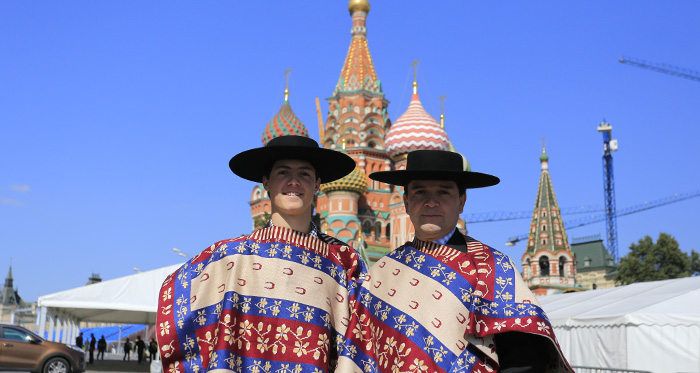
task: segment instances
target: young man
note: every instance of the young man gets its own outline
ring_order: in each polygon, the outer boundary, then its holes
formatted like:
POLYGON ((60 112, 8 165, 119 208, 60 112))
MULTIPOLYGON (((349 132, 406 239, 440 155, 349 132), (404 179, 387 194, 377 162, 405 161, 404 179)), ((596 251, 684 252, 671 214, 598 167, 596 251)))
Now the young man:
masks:
POLYGON ((466 189, 492 186, 500 181, 496 176, 464 171, 462 156, 451 151, 420 150, 408 153, 406 170, 378 172, 369 175, 374 180, 405 187, 403 198, 407 212, 415 229, 415 238, 384 257, 371 268, 369 280, 363 283, 362 305, 369 315, 362 327, 372 329, 375 338, 367 341, 374 344, 370 350, 364 345, 364 353, 374 360, 381 372, 407 371, 414 372, 564 372, 572 371, 561 353, 552 329, 544 313, 507 256, 459 232, 456 226, 466 200, 466 189))
POLYGON ((329 182, 343 177, 354 169, 355 162, 344 153, 322 148, 312 139, 298 136, 283 136, 271 140, 265 147, 248 150, 233 157, 229 163, 230 169, 242 178, 263 184, 271 202, 271 220, 267 226, 247 236, 217 242, 193 258, 165 280, 160 292, 157 335, 164 371, 168 373, 188 372, 199 373, 217 370, 227 370, 239 372, 329 372, 337 367, 338 372, 358 371, 346 333, 351 314, 350 304, 359 290, 358 279, 366 275, 366 267, 355 250, 338 240, 319 232, 311 221, 313 197, 322 182, 329 182))

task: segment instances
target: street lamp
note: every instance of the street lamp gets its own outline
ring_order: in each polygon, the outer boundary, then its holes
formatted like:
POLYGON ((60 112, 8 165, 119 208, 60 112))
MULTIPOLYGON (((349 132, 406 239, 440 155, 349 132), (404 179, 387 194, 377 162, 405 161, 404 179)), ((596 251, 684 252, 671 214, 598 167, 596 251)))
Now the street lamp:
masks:
POLYGON ((139 273, 143 272, 137 267, 133 267, 133 270, 138 273, 139 273))

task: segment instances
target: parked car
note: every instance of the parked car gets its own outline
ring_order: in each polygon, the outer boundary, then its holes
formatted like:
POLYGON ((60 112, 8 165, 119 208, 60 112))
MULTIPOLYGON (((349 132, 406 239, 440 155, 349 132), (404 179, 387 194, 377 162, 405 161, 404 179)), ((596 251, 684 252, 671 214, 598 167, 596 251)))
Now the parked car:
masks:
POLYGON ((19 371, 30 371, 40 373, 79 373, 85 371, 85 352, 76 346, 72 347, 62 343, 48 341, 21 326, 0 323, 0 370, 19 371))

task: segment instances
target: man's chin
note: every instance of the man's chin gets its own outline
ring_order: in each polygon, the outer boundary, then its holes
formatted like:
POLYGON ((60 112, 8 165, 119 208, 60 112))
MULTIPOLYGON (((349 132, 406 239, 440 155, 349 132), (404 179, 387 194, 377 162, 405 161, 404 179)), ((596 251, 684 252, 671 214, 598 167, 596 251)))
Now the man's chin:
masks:
POLYGON ((416 234, 416 238, 417 237, 422 240, 427 241, 431 241, 436 240, 443 237, 446 233, 441 235, 442 228, 434 224, 424 224, 417 228, 416 234))

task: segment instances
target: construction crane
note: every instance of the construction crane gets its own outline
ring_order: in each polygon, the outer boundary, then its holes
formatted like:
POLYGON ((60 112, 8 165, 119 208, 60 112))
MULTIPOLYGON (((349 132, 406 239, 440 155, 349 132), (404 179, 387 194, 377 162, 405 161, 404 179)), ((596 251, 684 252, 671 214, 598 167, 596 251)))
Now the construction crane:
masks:
MULTIPOLYGON (((525 219, 531 219, 533 215, 532 209, 527 211, 520 211, 512 212, 500 211, 484 213, 473 213, 465 216, 464 219, 465 223, 475 223, 488 222, 512 220, 525 219)), ((560 215, 577 214, 586 214, 604 211, 604 208, 600 205, 595 205, 591 206, 586 206, 563 208, 560 209, 560 215)))
POLYGON ((596 129, 603 134, 604 147, 603 152, 603 165, 604 195, 606 219, 608 249, 610 250, 616 264, 619 262, 617 243, 617 216, 615 198, 615 192, 613 170, 613 164, 612 153, 618 150, 618 141, 611 138, 612 126, 603 120, 596 129))
POLYGON ((696 71, 689 70, 678 67, 665 64, 654 64, 643 61, 627 58, 621 57, 619 60, 620 63, 647 69, 680 77, 700 82, 700 73, 696 71))
MULTIPOLYGON (((700 196, 700 190, 697 191, 679 194, 678 193, 671 196, 655 200, 650 202, 646 202, 625 208, 617 211, 617 216, 624 216, 662 206, 682 201, 688 199, 700 196)), ((565 222, 564 223, 565 230, 569 230, 602 221, 607 219, 607 214, 600 214, 565 222)), ((508 246, 513 246, 520 241, 528 238, 529 234, 523 234, 509 238, 505 245, 508 246)))

